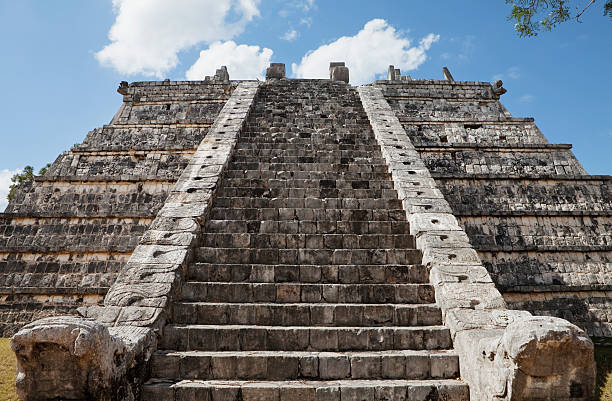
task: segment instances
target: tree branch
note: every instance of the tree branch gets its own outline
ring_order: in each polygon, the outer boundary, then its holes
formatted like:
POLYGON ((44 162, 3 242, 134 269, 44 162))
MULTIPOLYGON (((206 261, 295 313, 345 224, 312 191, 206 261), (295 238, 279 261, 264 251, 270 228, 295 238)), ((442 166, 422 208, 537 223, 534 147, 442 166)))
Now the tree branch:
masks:
POLYGON ((581 12, 576 15, 575 19, 579 22, 579 19, 583 14, 591 5, 595 3, 596 0, 591 0, 581 12))

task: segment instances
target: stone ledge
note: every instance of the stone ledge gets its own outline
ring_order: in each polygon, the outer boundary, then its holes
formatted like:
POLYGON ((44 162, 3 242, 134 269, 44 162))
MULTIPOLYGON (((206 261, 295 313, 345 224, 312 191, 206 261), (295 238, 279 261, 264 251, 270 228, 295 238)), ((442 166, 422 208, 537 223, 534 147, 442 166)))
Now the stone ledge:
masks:
POLYGON ((88 245, 80 245, 72 246, 67 249, 64 247, 42 246, 36 246, 32 245, 28 246, 22 245, 16 246, 12 246, 0 246, 0 253, 40 253, 44 254, 51 253, 128 253, 133 251, 133 247, 126 245, 109 245, 96 248, 88 245))
POLYGON ((502 246, 498 245, 492 246, 483 245, 476 248, 480 252, 495 252, 512 253, 535 252, 541 253, 556 252, 612 252, 612 245, 575 246, 548 246, 544 245, 540 246, 532 245, 534 246, 502 246))
POLYGON ((26 213, 18 212, 8 212, 0 213, 0 219, 60 219, 83 220, 87 220, 98 219, 102 220, 111 219, 125 219, 152 220, 150 213, 144 211, 140 213, 130 212, 126 214, 113 213, 109 214, 93 214, 91 213, 86 215, 76 214, 72 212, 31 212, 26 213))
POLYGON ((433 173, 430 175, 437 180, 532 180, 555 181, 612 181, 612 176, 608 175, 519 175, 497 174, 475 174, 459 173, 455 174, 433 173))
POLYGON ((496 145, 472 143, 446 143, 442 144, 415 145, 415 148, 421 151, 451 151, 458 152, 467 149, 471 149, 483 151, 494 151, 505 150, 514 151, 518 149, 525 150, 546 150, 550 149, 555 150, 559 149, 564 150, 568 150, 572 149, 572 144, 514 144, 496 145))
POLYGON ((457 123, 468 124, 496 124, 505 123, 509 124, 524 123, 533 123, 535 119, 531 118, 507 117, 500 117, 496 119, 487 119, 477 120, 470 118, 463 119, 459 120, 439 119, 407 118, 409 117, 399 117, 398 121, 403 124, 405 123, 428 124, 434 123, 447 124, 457 123))
POLYGON ((500 286, 500 291, 507 293, 542 293, 571 292, 587 292, 608 291, 612 291, 612 284, 600 284, 578 285, 569 285, 547 284, 543 284, 539 285, 527 285, 505 286, 500 286))
POLYGON ((179 153, 193 154, 197 150, 196 148, 177 145, 175 146, 154 147, 144 148, 146 147, 138 148, 128 147, 122 148, 118 147, 74 147, 71 149, 71 153, 76 154, 102 154, 110 156, 117 155, 135 155, 164 154, 173 155, 179 153))
POLYGON ((577 210, 573 211, 559 210, 501 210, 486 212, 488 211, 475 210, 468 212, 455 212, 454 215, 458 217, 480 217, 484 216, 491 217, 537 217, 541 216, 550 217, 581 216, 612 216, 612 209, 608 210, 577 210))
POLYGON ((77 295, 81 296, 92 295, 104 295, 108 292, 108 288, 104 287, 0 287, 0 295, 8 295, 19 294, 52 296, 55 295, 77 295))
MULTIPOLYGON (((466 235, 453 215, 449 213, 422 212, 407 208, 410 231, 416 238, 417 246, 423 253, 423 264, 430 269, 430 280, 435 289, 436 302, 441 309, 446 326, 450 329, 455 349, 459 355, 461 376, 470 386, 470 399, 474 401, 489 400, 558 400, 562 399, 591 400, 595 387, 595 371, 593 343, 581 329, 562 319, 546 317, 533 317, 529 312, 507 310, 506 303, 483 266, 477 253, 470 245, 466 235)), ((403 178, 417 175, 416 169, 411 171, 401 163, 392 163, 395 148, 399 147, 404 156, 415 160, 419 155, 386 101, 380 88, 361 86, 358 90, 375 135, 389 164, 389 169, 396 187, 410 186, 403 178)), ((426 179, 432 176, 426 168, 418 168, 418 176, 426 179)), ((403 203, 407 201, 413 192, 406 192, 403 203)), ((448 203, 442 198, 439 203, 448 203)))
POLYGON ((66 176, 51 176, 48 175, 44 176, 34 176, 34 182, 48 182, 57 183, 61 182, 80 183, 94 183, 98 182, 109 183, 122 183, 126 182, 133 183, 143 183, 147 182, 166 183, 174 184, 176 180, 170 179, 166 179, 160 178, 155 175, 139 176, 132 175, 112 176, 80 176, 76 175, 66 176))

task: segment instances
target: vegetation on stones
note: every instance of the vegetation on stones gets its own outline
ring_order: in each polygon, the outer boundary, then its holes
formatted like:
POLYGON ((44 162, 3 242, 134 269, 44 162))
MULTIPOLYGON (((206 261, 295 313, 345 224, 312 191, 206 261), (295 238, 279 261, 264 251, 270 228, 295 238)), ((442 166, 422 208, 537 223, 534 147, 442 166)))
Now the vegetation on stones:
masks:
POLYGON ((597 395, 596 399, 602 401, 612 401, 612 346, 601 346, 595 348, 595 358, 597 366, 597 381, 596 385, 597 391, 597 395))
MULTIPOLYGON (((550 31, 558 25, 569 20, 575 20, 580 23, 580 17, 590 8, 596 3, 596 0, 506 0, 506 3, 512 5, 512 10, 508 19, 515 22, 515 29, 520 37, 529 37, 536 36, 541 31, 550 31)), ((603 14, 612 18, 612 0, 605 0, 603 14)))
MULTIPOLYGON (((11 179, 12 183, 9 188, 9 192, 7 197, 9 201, 12 199, 17 189, 22 183, 34 180, 34 168, 28 165, 24 167, 22 172, 14 175, 11 179)), ((49 162, 44 167, 39 170, 38 175, 41 176, 45 174, 51 165, 49 162)))
POLYGON ((15 356, 10 347, 10 339, 6 338, 0 338, 0 400, 7 401, 18 401, 15 389, 16 371, 16 363, 15 356))

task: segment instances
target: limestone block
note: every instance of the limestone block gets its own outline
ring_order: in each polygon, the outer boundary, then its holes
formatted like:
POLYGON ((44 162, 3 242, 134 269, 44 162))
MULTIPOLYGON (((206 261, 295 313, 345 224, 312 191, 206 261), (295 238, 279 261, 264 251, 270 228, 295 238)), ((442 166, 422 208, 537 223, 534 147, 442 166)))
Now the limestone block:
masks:
POLYGON ((183 264, 187 258, 187 254, 191 252, 187 247, 179 246, 157 245, 138 245, 130 258, 130 262, 149 264, 183 264))
POLYGON ((464 330, 487 329, 501 329, 506 327, 515 321, 529 319, 532 315, 526 311, 502 309, 483 310, 471 309, 453 309, 446 312, 445 325, 451 330, 451 334, 454 338, 456 334, 464 330))
POLYGON ((244 401, 280 401, 280 389, 278 384, 270 383, 266 382, 260 383, 253 382, 251 383, 245 383, 242 387, 242 397, 244 401))
POLYGON ((285 64, 283 63, 272 63, 271 62, 270 67, 267 68, 266 73, 266 79, 280 79, 285 78, 286 74, 285 69, 285 64))
POLYGON ((415 213, 451 213, 452 209, 444 199, 424 199, 406 198, 402 200, 402 205, 408 216, 415 213))
POLYGON ((157 244, 161 245, 182 246, 189 247, 195 243, 196 233, 186 232, 158 231, 156 230, 147 230, 140 241, 140 244, 147 245, 157 244))
POLYGON ((421 185, 424 187, 437 188, 437 185, 427 170, 419 169, 408 169, 404 170, 399 170, 391 171, 392 176, 394 181, 394 185, 400 187, 414 185, 421 185))
POLYGON ((155 329, 160 331, 165 323, 166 317, 165 309, 161 307, 133 306, 122 307, 116 322, 114 326, 131 326, 155 329))
MULTIPOLYGON (((105 304, 109 306, 135 306, 162 307, 166 306, 168 300, 167 296, 172 293, 173 283, 136 283, 130 282, 128 283, 117 283, 111 287, 105 298, 105 304)), ((178 278, 173 274, 169 276, 175 281, 178 281, 178 278)))
POLYGON ((217 187, 217 183, 218 179, 215 177, 210 177, 198 180, 188 179, 179 179, 173 188, 172 192, 185 192, 189 193, 198 192, 202 192, 209 193, 217 187))
POLYGON ((430 232, 425 232, 419 235, 416 240, 417 248, 423 250, 430 248, 469 248, 469 238, 464 231, 428 231, 430 232))
POLYGON ((86 318, 93 319, 99 323, 101 323, 108 327, 112 327, 115 323, 121 312, 121 307, 115 306, 117 307, 110 306, 106 307, 97 305, 92 305, 90 306, 83 306, 78 308, 77 311, 79 315, 86 318))
POLYGON ((594 390, 595 371, 594 364, 593 343, 582 330, 562 319, 550 317, 531 317, 523 319, 519 317, 515 319, 504 329, 463 330, 455 336, 455 349, 459 353, 461 366, 461 375, 470 385, 470 395, 472 400, 492 399, 509 400, 541 399, 556 400, 563 399, 590 400, 594 390))
POLYGON ((316 387, 315 400, 317 401, 340 401, 341 391, 339 385, 335 386, 331 384, 327 384, 327 385, 316 387))
POLYGON ((168 217, 175 217, 180 218, 189 217, 200 218, 206 215, 207 211, 209 207, 209 202, 208 201, 204 202, 184 203, 174 203, 166 202, 162 208, 158 213, 159 216, 168 217))
POLYGON ((332 62, 330 65, 330 79, 333 81, 341 81, 349 84, 349 69, 345 66, 343 62, 339 63, 332 62))
POLYGON ((426 188, 411 186, 400 186, 396 189, 398 193, 398 198, 401 200, 412 198, 417 199, 438 199, 441 203, 446 202, 443 195, 438 189, 434 188, 426 188))
POLYGON ((437 304, 442 309, 443 315, 450 309, 460 308, 481 309, 501 309, 506 308, 506 304, 502 296, 496 288, 494 284, 489 284, 462 282, 456 283, 446 283, 436 286, 436 290, 435 295, 437 304))
POLYGON ((447 247, 438 248, 434 247, 426 247, 422 249, 423 251, 423 258, 422 263, 426 265, 457 264, 477 264, 481 262, 477 252, 471 247, 455 247, 451 248, 447 247))
POLYGON ((319 356, 319 377, 322 379, 333 379, 350 377, 350 362, 348 356, 329 353, 321 353, 319 356))
POLYGON ((449 264, 436 264, 430 267, 430 283, 436 286, 446 283, 483 283, 485 284, 493 282, 486 268, 480 264, 464 264, 453 263, 449 264))
POLYGON ((410 233, 413 235, 418 235, 425 232, 434 231, 462 231, 462 228, 458 224, 457 219, 452 214, 434 213, 416 213, 409 216, 408 219, 410 226, 410 233))
POLYGON ((133 399, 135 392, 133 386, 141 383, 142 379, 134 378, 134 373, 142 373, 137 370, 128 373, 140 360, 136 355, 147 356, 155 345, 155 338, 150 330, 115 330, 113 335, 106 326, 93 320, 71 317, 52 317, 24 326, 12 339, 11 346, 17 357, 18 375, 16 385, 18 396, 25 401, 56 399, 94 399, 104 401, 118 398, 118 394, 123 394, 124 399, 133 399), (45 363, 41 364, 41 358, 45 363))
POLYGON ((195 232, 199 228, 199 224, 195 218, 177 218, 161 216, 157 216, 152 222, 150 228, 152 230, 167 232, 195 232))
MULTIPOLYGON (((219 154, 229 154, 233 149, 234 145, 234 141, 224 140, 226 141, 215 141, 205 136, 205 140, 202 141, 198 147, 196 154, 197 156, 204 157, 211 155, 215 156, 219 154)), ((235 121, 236 122, 231 125, 240 128, 244 120, 242 118, 235 121)), ((229 121, 233 121, 235 120, 227 120, 229 121)))

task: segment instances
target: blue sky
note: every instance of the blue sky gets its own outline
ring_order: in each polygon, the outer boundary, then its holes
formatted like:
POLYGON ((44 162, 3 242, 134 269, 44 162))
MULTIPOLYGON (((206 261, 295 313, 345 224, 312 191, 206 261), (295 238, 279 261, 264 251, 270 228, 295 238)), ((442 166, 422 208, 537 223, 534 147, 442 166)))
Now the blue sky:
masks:
POLYGON ((121 96, 114 91, 120 81, 199 79, 212 74, 221 63, 228 64, 231 78, 256 78, 269 62, 285 62, 289 76, 313 78, 326 74, 329 58, 348 61, 353 85, 384 75, 388 64, 394 64, 415 78, 442 78, 441 67, 448 66, 456 80, 489 81, 501 78, 509 92, 501 100, 514 116, 532 117, 551 143, 573 143, 575 153, 590 174, 612 174, 612 73, 612 20, 603 16, 600 1, 582 17, 582 23, 565 23, 556 30, 528 39, 519 39, 506 19, 509 9, 503 0, 362 1, 356 0, 65 0, 60 1, 0 0, 0 82, 3 94, 0 98, 0 211, 4 206, 5 191, 11 174, 29 163, 37 169, 81 141, 89 130, 109 122, 121 103, 121 96))

